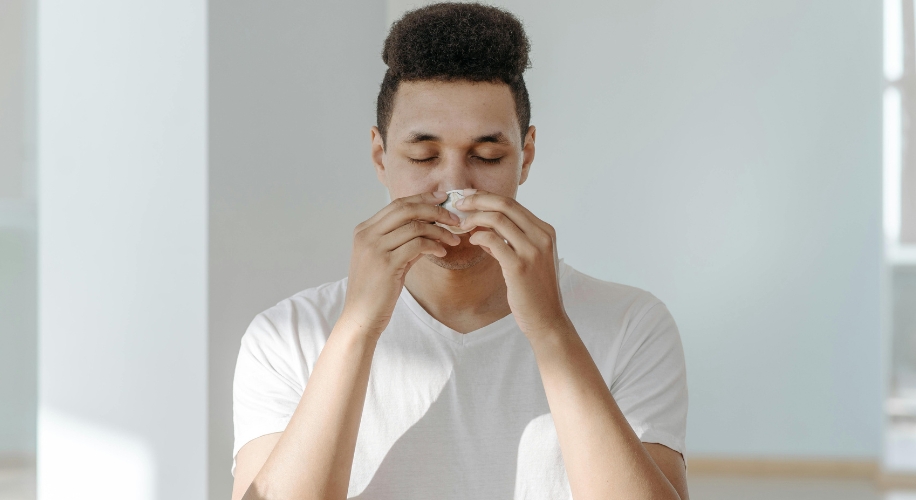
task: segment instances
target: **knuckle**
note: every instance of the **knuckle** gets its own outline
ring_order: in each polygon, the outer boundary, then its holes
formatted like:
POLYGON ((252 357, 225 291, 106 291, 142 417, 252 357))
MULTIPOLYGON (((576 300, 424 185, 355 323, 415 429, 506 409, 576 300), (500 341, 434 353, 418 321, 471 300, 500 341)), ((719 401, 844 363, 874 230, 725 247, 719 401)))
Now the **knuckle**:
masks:
POLYGON ((392 203, 392 206, 397 210, 403 210, 407 208, 410 204, 403 198, 397 198, 399 199, 395 199, 392 203))
POLYGON ((540 232, 537 237, 537 242, 539 246, 547 248, 552 248, 553 244, 553 237, 549 233, 545 232, 540 232))
POLYGON ((499 198, 496 203, 497 207, 502 210, 507 210, 511 208, 512 206, 513 200, 512 200, 508 198, 499 198))
POLYGON ((552 256, 554 252, 554 247, 555 247, 554 243, 552 239, 547 239, 542 245, 543 249, 546 254, 550 254, 552 256))
POLYGON ((554 248, 556 245, 556 240, 555 236, 551 234, 552 235, 548 235, 547 239, 545 244, 550 248, 554 248))
POLYGON ((412 220, 407 223, 408 230, 412 233, 415 234, 423 233, 426 228, 426 224, 417 220, 412 220))

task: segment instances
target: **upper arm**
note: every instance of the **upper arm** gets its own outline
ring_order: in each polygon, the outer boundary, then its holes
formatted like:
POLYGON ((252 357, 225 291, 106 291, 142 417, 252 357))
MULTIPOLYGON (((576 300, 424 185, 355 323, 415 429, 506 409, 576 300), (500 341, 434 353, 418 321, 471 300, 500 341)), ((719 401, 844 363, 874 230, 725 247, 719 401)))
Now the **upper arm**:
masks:
POLYGON ((234 459, 233 468, 234 482, 232 499, 237 500, 243 497, 246 490, 269 456, 298 404, 306 376, 302 373, 303 367, 296 363, 295 348, 290 346, 291 329, 288 325, 279 329, 262 313, 254 319, 242 339, 235 372, 233 387, 234 459))
POLYGON ((262 436, 254 439, 245 444, 239 451, 236 457, 236 463, 232 495, 232 500, 241 500, 252 482, 270 455, 282 434, 278 432, 262 436))
POLYGON ((679 453, 663 445, 655 443, 643 443, 645 448, 661 471, 675 489, 682 500, 689 500, 687 483, 686 466, 682 455, 679 453))
POLYGON ((685 445, 688 397, 685 359, 679 333, 673 318, 665 306, 654 298, 654 303, 633 325, 622 342, 614 371, 616 375, 611 384, 610 390, 620 409, 642 442, 661 444, 677 452, 684 453, 685 445))
POLYGON ((263 313, 255 317, 242 339, 235 371, 232 393, 232 408, 235 436, 233 473, 232 500, 240 500, 267 460, 280 438, 299 402, 306 377, 301 373, 303 368, 296 363, 295 348, 290 345, 290 327, 277 328, 272 320, 263 313))

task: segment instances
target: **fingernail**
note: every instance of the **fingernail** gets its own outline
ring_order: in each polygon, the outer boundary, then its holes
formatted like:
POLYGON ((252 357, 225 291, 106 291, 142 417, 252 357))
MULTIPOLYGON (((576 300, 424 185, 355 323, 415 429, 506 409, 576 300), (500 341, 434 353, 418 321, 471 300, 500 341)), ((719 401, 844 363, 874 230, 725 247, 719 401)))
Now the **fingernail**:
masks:
POLYGON ((477 191, 477 189, 471 188, 465 188, 462 193, 464 196, 468 196, 476 193, 477 191))
POLYGON ((459 208, 464 204, 465 200, 464 198, 459 198, 454 204, 455 207, 459 208))
POLYGON ((436 199, 444 197, 446 193, 443 191, 435 191, 433 194, 434 198, 436 198, 436 199))
POLYGON ((456 214, 449 212, 450 217, 453 222, 460 222, 461 219, 456 214))

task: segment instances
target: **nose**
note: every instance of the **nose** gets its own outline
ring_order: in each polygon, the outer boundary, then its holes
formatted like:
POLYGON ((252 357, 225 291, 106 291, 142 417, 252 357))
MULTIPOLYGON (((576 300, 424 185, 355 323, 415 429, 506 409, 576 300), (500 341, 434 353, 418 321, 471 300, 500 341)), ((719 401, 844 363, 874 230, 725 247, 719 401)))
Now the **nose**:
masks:
POLYGON ((438 189, 444 191, 454 190, 468 188, 474 188, 470 167, 466 156, 458 154, 443 155, 443 160, 440 164, 438 170, 439 170, 438 189))

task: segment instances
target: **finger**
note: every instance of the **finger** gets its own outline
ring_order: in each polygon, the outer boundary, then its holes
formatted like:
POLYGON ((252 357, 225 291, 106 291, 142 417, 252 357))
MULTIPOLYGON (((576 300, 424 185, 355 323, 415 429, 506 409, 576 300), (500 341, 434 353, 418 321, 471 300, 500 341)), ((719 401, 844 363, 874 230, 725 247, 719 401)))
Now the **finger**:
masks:
POLYGON ((479 190, 456 202, 456 208, 463 211, 487 211, 503 213, 523 231, 530 236, 546 232, 546 224, 535 216, 526 208, 511 198, 479 190))
POLYGON ((432 205, 406 201, 402 199, 392 203, 395 207, 379 220, 373 227, 373 231, 377 231, 380 234, 387 234, 404 225, 411 220, 415 220, 431 222, 438 222, 452 226, 456 226, 460 223, 460 219, 456 215, 437 205, 432 205))
POLYGON ((424 237, 432 240, 436 240, 454 246, 460 244, 460 238, 446 229, 429 223, 416 220, 411 220, 400 227, 381 237, 379 241, 380 247, 387 251, 391 251, 416 237, 424 237))
POLYGON ((394 200, 360 225, 368 227, 377 223, 388 214, 399 207, 400 203, 416 203, 428 205, 437 205, 445 201, 446 197, 445 192, 437 191, 438 192, 423 193, 394 200))
POLYGON ((489 230, 480 230, 471 235, 469 242, 473 244, 481 247, 496 259, 500 264, 504 268, 517 265, 519 261, 519 257, 516 253, 502 237, 494 232, 489 230))
POLYGON ((435 255, 441 258, 448 254, 445 248, 442 244, 421 236, 408 241, 390 252, 393 261, 399 264, 407 264, 424 254, 435 255))
POLYGON ((418 254, 417 256, 412 259, 405 265, 404 272, 405 276, 408 273, 415 263, 419 261, 422 257, 423 259, 424 254, 418 254))
POLYGON ((507 240, 509 245, 518 252, 522 251, 526 252, 535 248, 527 235, 510 219, 504 214, 500 212, 478 212, 480 211, 469 214, 461 225, 462 228, 482 227, 491 229, 505 240, 507 240))

